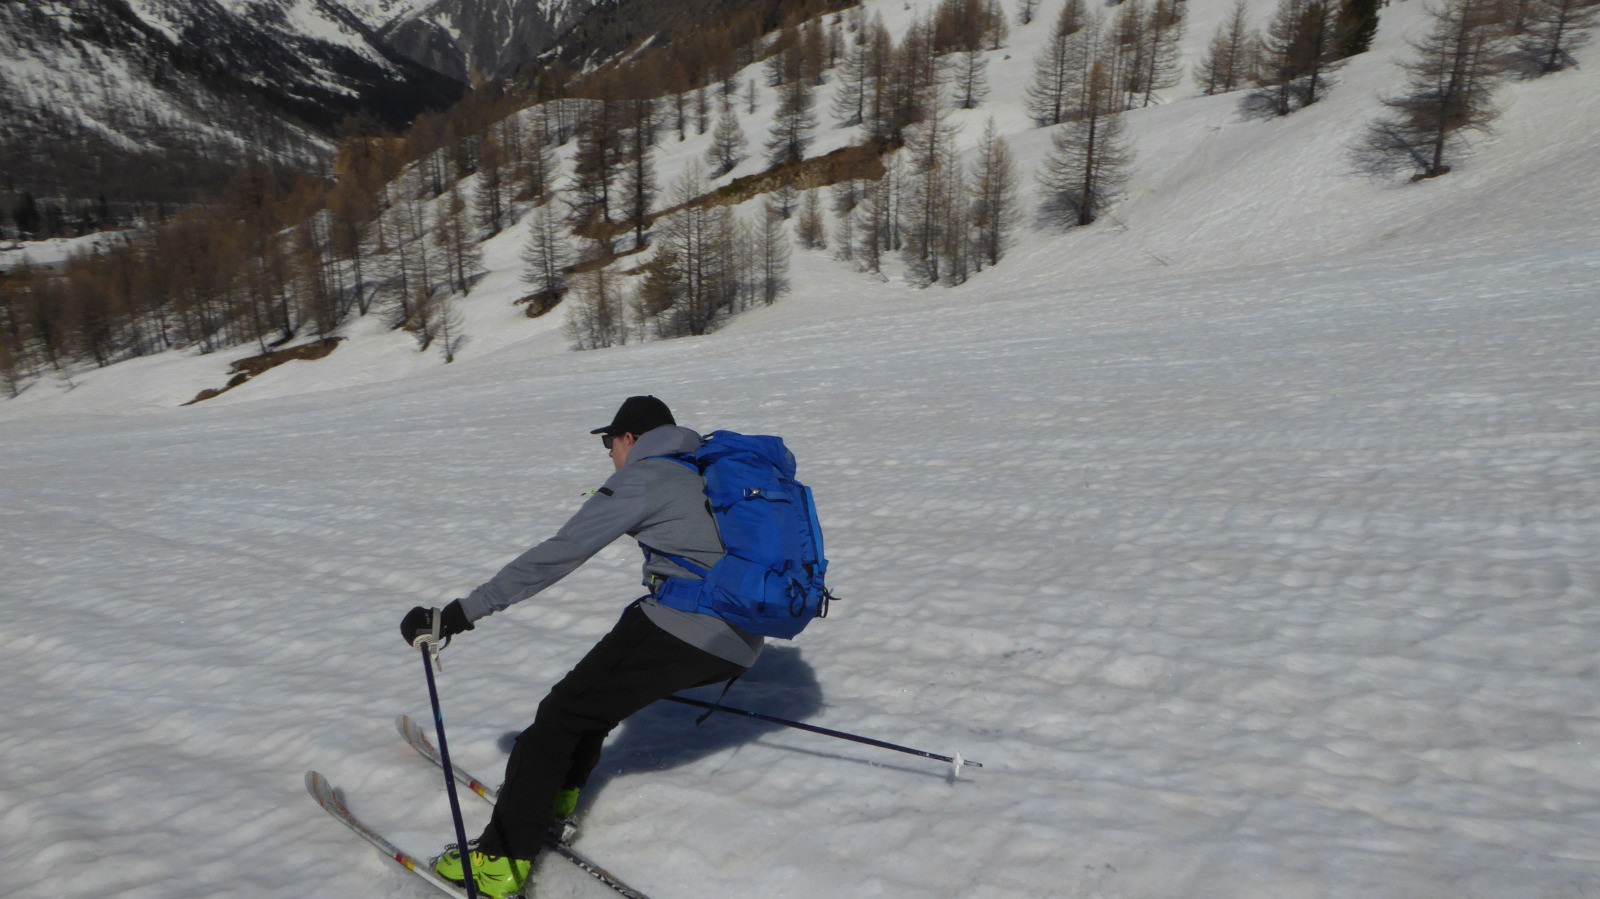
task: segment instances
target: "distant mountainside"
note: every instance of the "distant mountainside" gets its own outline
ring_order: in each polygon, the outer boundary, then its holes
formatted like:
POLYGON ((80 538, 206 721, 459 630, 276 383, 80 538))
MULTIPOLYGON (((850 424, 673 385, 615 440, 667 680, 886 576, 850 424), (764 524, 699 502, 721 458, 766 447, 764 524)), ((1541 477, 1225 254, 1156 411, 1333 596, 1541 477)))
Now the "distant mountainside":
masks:
MULTIPOLYGON (((339 123, 360 115, 392 128, 404 127, 420 112, 452 105, 471 84, 535 70, 559 61, 566 71, 584 71, 651 43, 658 46, 691 29, 703 29, 737 15, 777 26, 789 11, 818 5, 820 0, 31 0, 0 5, 0 219, 24 203, 39 203, 92 229, 91 206, 126 223, 131 209, 193 202, 210 196, 248 156, 288 170, 320 169, 329 157, 339 123)), ((827 6, 853 5, 853 0, 827 0, 827 6)))
POLYGON ((33 0, 0 4, 0 168, 6 179, 0 188, 71 202, 84 200, 186 202, 247 154, 295 166, 327 157, 334 128, 348 116, 366 115, 388 126, 403 126, 421 110, 449 105, 461 96, 462 84, 386 48, 374 27, 343 4, 322 0, 33 0))
POLYGON ((464 83, 509 75, 524 63, 549 49, 568 25, 595 4, 590 0, 435 0, 387 20, 378 31, 381 41, 396 53, 464 83))

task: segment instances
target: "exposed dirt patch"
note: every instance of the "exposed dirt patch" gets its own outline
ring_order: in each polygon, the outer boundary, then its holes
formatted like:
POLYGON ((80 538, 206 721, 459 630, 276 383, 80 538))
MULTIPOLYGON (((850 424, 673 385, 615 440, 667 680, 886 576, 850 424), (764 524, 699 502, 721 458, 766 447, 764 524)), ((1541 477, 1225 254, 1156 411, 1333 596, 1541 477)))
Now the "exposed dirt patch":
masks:
POLYGON ((309 361, 323 358, 332 353, 343 337, 327 337, 318 341, 283 350, 278 350, 236 361, 230 368, 231 378, 223 388, 203 390, 193 399, 182 405, 191 405, 217 396, 246 382, 251 378, 286 362, 297 360, 309 361))

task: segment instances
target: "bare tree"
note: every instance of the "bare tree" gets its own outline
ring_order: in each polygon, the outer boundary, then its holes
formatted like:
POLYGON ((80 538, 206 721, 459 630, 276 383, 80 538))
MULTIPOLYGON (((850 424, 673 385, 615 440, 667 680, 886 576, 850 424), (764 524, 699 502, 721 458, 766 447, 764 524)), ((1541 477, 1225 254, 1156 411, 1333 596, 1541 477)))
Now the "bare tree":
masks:
POLYGON ((1572 52, 1588 43, 1592 29, 1600 12, 1600 0, 1529 0, 1522 33, 1517 43, 1516 59, 1523 71, 1533 75, 1544 75, 1578 65, 1572 52))
POLYGON ((1356 149, 1358 164, 1377 174, 1415 169, 1415 178, 1430 178, 1450 172, 1449 159, 1462 150, 1466 131, 1488 131, 1496 113, 1491 103, 1492 92, 1504 71, 1504 34, 1499 21, 1501 11, 1495 0, 1441 0, 1427 11, 1433 25, 1425 37, 1410 43, 1415 57, 1402 64, 1408 76, 1408 93, 1383 101, 1390 113, 1373 122, 1356 149))
POLYGON ((623 145, 623 176, 622 180, 623 220, 633 226, 635 247, 644 247, 650 209, 655 197, 656 183, 652 158, 656 125, 654 100, 645 98, 636 98, 626 102, 626 122, 623 145))
POLYGON ((748 140, 734 109, 730 106, 724 109, 713 132, 712 141, 706 152, 706 162, 711 167, 712 177, 719 177, 735 168, 744 158, 748 140))
POLYGON ((528 237, 521 256, 527 267, 522 279, 536 289, 535 299, 538 308, 530 311, 543 311, 555 303, 566 291, 566 268, 570 263, 571 254, 553 203, 546 203, 537 208, 529 220, 528 237))
POLYGON ((816 121, 813 109, 813 88, 802 77, 779 87, 779 103, 766 145, 771 165, 793 164, 801 162, 814 137, 816 121))
POLYGON ((625 309, 620 292, 607 268, 600 266, 576 275, 572 278, 572 295, 567 304, 568 314, 565 325, 567 334, 575 349, 586 350, 603 348, 627 343, 627 333, 625 309))
POLYGON ((759 288, 756 292, 765 304, 770 305, 790 290, 789 271, 790 251, 784 232, 784 219, 768 209, 763 209, 759 216, 755 237, 757 276, 759 280, 759 288))
POLYGON ((1253 77, 1255 66, 1255 38, 1249 27, 1248 18, 1249 0, 1236 0, 1229 15, 1218 27, 1193 73, 1195 80, 1206 95, 1231 92, 1241 87, 1253 77))
POLYGON ((1043 210, 1047 216, 1063 224, 1087 225, 1095 221, 1116 195, 1124 181, 1131 156, 1123 137, 1121 125, 1122 94, 1105 62, 1095 62, 1087 80, 1082 117, 1057 128, 1052 135, 1052 149, 1046 156, 1039 180, 1047 195, 1043 210))
POLYGON ((443 199, 444 206, 438 218, 434 236, 443 251, 450 286, 455 292, 466 294, 482 268, 482 251, 465 196, 457 185, 452 185, 443 199))
POLYGON ((1324 75, 1329 64, 1337 59, 1340 47, 1337 37, 1337 6, 1330 0, 1280 0, 1278 8, 1260 44, 1261 52, 1257 82, 1260 88, 1246 103, 1253 108, 1266 108, 1281 117, 1315 102, 1325 85, 1324 75))
POLYGON ((446 364, 452 363, 468 339, 464 329, 464 318, 452 300, 447 297, 443 299, 436 320, 436 339, 441 353, 444 357, 446 364))
POLYGON ((1155 92, 1171 87, 1177 83, 1179 74, 1179 43, 1183 30, 1185 4, 1179 0, 1154 0, 1148 12, 1143 36, 1146 46, 1143 62, 1144 68, 1141 86, 1143 90, 1141 105, 1147 107, 1152 104, 1155 92))
POLYGON ((611 101, 589 101, 585 105, 577 130, 578 146, 573 158, 572 186, 570 191, 574 230, 587 235, 600 235, 612 223, 615 210, 615 185, 623 157, 621 132, 618 121, 617 104, 611 101))
POLYGON ((991 117, 979 142, 971 170, 972 200, 971 218, 973 231, 975 266, 980 272, 984 266, 997 264, 1004 253, 1019 217, 1017 206, 1017 182, 1014 158, 991 117))
POLYGON ((1034 63, 1034 79, 1027 91, 1027 107, 1036 124, 1043 126, 1055 125, 1067 120, 1074 112, 1081 89, 1087 61, 1085 47, 1090 36, 1085 30, 1090 24, 1083 0, 1067 0, 1057 19, 1049 41, 1034 63))
POLYGON ((957 105, 963 109, 971 109, 981 105, 988 96, 987 62, 983 50, 968 50, 957 53, 954 77, 957 105))
POLYGON ((509 162, 507 154, 500 140, 501 128, 491 128, 485 134, 478 156, 477 170, 478 174, 474 205, 477 216, 477 223, 482 233, 491 236, 498 233, 503 226, 508 213, 507 186, 509 162))
POLYGON ((827 249, 826 233, 821 210, 820 189, 808 189, 803 192, 798 212, 795 218, 795 232, 797 244, 806 249, 827 249))
POLYGON ((737 292, 733 213, 729 207, 695 201, 705 192, 704 175, 698 164, 693 162, 674 188, 674 199, 679 209, 661 222, 658 255, 662 284, 672 284, 672 291, 652 299, 649 313, 661 337, 707 334, 721 314, 730 311, 737 292))
POLYGON ((536 204, 544 204, 549 198, 559 169, 554 136, 549 130, 544 115, 535 120, 528 137, 531 143, 517 169, 518 197, 536 204))
POLYGON ((958 129, 944 120, 940 104, 935 103, 925 119, 907 131, 905 194, 900 211, 904 239, 901 251, 912 280, 925 286, 953 274, 954 263, 949 238, 950 233, 964 234, 967 209, 962 199, 965 189, 963 173, 954 153, 954 139, 958 129))

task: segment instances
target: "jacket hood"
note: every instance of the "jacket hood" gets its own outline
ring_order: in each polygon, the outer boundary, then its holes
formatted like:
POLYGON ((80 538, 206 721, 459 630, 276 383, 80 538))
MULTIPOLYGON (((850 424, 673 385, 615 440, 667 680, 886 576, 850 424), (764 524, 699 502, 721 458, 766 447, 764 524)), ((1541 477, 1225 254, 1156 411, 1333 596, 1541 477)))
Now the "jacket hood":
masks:
POLYGON ((702 442, 701 436, 692 429, 675 425, 662 425, 640 436, 630 453, 626 465, 631 465, 654 456, 669 455, 691 452, 699 448, 702 442))

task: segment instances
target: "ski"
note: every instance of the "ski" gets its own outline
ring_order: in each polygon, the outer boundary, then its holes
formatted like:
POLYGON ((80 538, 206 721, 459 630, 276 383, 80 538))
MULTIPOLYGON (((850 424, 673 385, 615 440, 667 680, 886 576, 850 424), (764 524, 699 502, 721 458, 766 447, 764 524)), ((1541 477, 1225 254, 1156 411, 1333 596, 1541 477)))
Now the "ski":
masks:
POLYGON ((427 861, 412 856, 400 849, 358 818, 349 810, 341 792, 335 788, 319 773, 313 770, 306 773, 305 781, 308 791, 322 808, 372 844, 394 861, 418 877, 442 891, 458 898, 467 895, 463 889, 434 873, 427 861))
MULTIPOLYGON (((545 839, 546 846, 621 896, 631 899, 649 899, 646 895, 630 886, 574 848, 551 837, 545 839)), ((396 720, 396 726, 404 740, 424 757, 442 767, 442 761, 437 749, 421 728, 406 715, 400 715, 396 720)), ((452 760, 452 768, 456 781, 489 803, 495 802, 497 791, 473 777, 452 760)))

